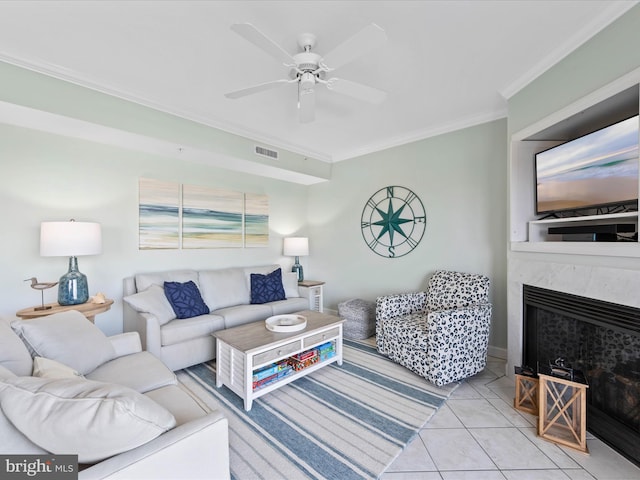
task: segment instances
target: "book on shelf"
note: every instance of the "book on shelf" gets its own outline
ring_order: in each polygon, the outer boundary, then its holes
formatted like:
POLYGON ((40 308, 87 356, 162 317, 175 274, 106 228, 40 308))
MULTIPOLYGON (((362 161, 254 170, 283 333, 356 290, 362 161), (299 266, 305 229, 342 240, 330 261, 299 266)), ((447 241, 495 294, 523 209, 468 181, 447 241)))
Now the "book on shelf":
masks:
POLYGON ((263 379, 277 373, 282 370, 286 369, 288 366, 286 359, 275 363, 270 364, 253 371, 253 376, 252 380, 255 382, 263 379))
POLYGON ((254 380, 252 384, 253 390, 259 389, 276 381, 288 375, 293 371, 291 366, 287 365, 285 368, 259 380, 254 380))

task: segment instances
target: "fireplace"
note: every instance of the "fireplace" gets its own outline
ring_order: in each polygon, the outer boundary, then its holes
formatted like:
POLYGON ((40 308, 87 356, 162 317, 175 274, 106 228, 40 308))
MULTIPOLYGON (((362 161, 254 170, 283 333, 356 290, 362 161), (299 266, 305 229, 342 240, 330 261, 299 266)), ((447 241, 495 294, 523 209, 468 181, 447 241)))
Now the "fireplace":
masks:
POLYGON ((636 464, 640 466, 640 309, 523 284, 523 350, 522 363, 533 368, 555 362, 560 356, 567 365, 584 372, 589 384, 587 403, 587 429, 636 464))

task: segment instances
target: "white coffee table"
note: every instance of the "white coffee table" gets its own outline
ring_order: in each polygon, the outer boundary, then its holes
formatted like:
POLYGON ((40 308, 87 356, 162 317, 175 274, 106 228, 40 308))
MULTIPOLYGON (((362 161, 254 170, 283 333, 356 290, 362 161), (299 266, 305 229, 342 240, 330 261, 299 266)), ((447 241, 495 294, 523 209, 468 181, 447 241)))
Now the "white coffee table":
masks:
POLYGON ((342 325, 344 321, 338 317, 314 311, 307 310, 296 313, 307 318, 307 325, 304 330, 290 333, 277 333, 266 329, 264 320, 214 332, 216 339, 216 387, 226 386, 244 400, 245 411, 251 410, 253 400, 295 380, 334 362, 342 365, 343 354, 342 347, 342 325), (253 390, 253 372, 257 369, 330 341, 335 343, 335 356, 288 375, 258 389, 253 390))

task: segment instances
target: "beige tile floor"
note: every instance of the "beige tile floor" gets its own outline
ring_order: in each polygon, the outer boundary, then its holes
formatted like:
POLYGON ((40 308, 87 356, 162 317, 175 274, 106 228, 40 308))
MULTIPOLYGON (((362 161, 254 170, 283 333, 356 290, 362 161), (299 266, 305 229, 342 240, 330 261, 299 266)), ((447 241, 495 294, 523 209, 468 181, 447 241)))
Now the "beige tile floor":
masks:
POLYGON ((382 476, 381 480, 557 480, 563 479, 582 480, 640 480, 640 469, 593 436, 589 435, 587 442, 590 454, 586 455, 568 448, 558 446, 536 436, 535 417, 513 409, 513 400, 515 389, 513 381, 504 375, 506 362, 490 357, 486 370, 461 384, 452 395, 382 476))

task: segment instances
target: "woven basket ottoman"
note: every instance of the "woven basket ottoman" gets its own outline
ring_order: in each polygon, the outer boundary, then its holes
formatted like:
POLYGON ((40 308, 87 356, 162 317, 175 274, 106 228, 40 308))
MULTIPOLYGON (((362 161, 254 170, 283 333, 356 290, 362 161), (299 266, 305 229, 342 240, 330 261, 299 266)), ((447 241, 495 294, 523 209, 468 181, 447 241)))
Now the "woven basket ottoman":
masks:
POLYGON ((376 306, 375 302, 371 302, 360 299, 352 299, 338 304, 338 312, 340 317, 347 320, 343 325, 343 336, 348 339, 365 339, 371 337, 375 332, 375 314, 376 306))

